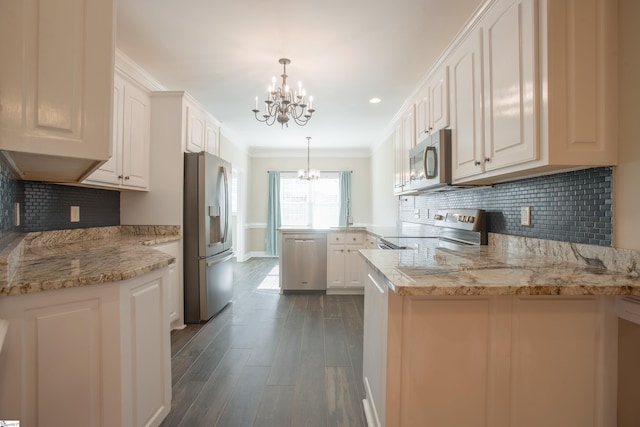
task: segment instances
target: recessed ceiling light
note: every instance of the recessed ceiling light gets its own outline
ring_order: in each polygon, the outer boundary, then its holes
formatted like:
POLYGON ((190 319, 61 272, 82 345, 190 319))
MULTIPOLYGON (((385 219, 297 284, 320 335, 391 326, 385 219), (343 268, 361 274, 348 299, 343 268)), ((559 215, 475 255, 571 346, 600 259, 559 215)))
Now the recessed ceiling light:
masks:
POLYGON ((374 98, 371 98, 369 102, 373 104, 376 104, 381 102, 381 99, 377 97, 372 97, 374 98))

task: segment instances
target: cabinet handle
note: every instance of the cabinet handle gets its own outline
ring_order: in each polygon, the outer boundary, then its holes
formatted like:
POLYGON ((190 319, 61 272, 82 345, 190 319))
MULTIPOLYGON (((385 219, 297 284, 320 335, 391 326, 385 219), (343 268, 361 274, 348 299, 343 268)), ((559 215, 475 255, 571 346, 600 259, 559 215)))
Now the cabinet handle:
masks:
POLYGON ((478 166, 482 163, 479 161, 474 161, 474 165, 477 166, 478 166))
POLYGON ((486 157, 485 160, 485 162, 489 162, 492 160, 488 157, 486 157))

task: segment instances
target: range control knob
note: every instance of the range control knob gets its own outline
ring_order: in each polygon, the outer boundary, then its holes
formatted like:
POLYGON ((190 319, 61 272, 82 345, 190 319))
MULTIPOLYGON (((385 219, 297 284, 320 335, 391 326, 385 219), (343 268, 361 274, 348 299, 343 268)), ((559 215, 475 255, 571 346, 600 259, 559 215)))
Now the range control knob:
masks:
POLYGON ((475 222, 475 217, 473 216, 469 216, 468 218, 468 222, 472 223, 475 222))

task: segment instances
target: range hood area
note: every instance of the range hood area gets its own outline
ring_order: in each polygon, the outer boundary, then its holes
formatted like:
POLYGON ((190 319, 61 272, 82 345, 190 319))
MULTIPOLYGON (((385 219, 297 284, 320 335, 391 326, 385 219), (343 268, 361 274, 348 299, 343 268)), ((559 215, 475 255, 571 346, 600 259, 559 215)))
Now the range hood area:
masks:
POLYGON ((54 156, 11 151, 3 151, 0 153, 5 162, 19 179, 35 181, 44 181, 60 183, 78 183, 82 181, 104 162, 92 159, 54 156))

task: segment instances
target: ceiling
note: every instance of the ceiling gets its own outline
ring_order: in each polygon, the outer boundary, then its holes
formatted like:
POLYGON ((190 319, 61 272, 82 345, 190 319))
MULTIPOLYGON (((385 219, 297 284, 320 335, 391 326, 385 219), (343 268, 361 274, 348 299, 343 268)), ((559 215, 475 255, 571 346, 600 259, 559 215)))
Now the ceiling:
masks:
POLYGON ((186 90, 222 123, 222 131, 228 138, 254 155, 270 149, 294 150, 306 147, 306 136, 310 136, 312 150, 369 153, 388 136, 392 119, 443 51, 479 5, 482 0, 327 0, 321 1, 244 0, 228 1, 200 0, 117 0, 117 47, 169 90, 186 90), (270 127, 258 122, 251 111, 257 94, 262 105, 271 77, 282 75, 281 56, 292 60, 287 69, 290 85, 295 86, 301 80, 309 95, 313 95, 316 113, 305 127, 292 124, 283 129, 277 124, 270 127), (369 99, 375 96, 383 100, 378 104, 370 104, 369 99))

